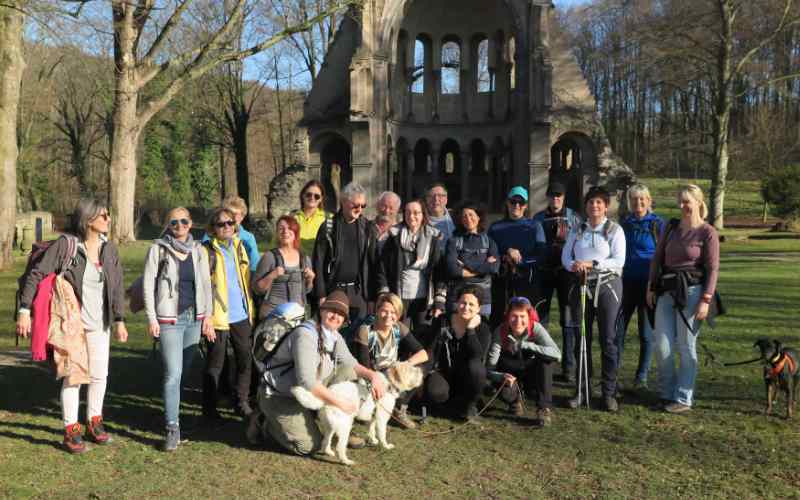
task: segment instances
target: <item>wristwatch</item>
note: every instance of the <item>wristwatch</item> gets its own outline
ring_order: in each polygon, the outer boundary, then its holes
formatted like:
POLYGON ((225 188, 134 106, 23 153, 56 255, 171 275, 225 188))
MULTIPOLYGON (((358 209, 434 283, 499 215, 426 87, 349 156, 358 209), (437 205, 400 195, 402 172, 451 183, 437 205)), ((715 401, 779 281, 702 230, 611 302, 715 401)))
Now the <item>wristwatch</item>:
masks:
POLYGON ((593 268, 597 268, 599 265, 599 261, 595 260, 592 260, 592 264, 593 268))

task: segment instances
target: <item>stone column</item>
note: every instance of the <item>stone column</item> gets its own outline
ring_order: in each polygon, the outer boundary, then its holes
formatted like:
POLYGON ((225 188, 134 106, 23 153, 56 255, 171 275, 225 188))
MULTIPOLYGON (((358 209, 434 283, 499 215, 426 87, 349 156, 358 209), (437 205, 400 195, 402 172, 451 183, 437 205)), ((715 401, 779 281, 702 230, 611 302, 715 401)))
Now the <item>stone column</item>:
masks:
POLYGON ((526 181, 529 187, 529 204, 531 212, 535 212, 545 209, 547 204, 546 193, 549 177, 550 149, 549 130, 549 126, 535 125, 533 129, 530 133, 530 145, 528 167, 528 177, 526 181))
POLYGON ((439 179, 440 170, 441 166, 439 157, 440 153, 439 149, 431 148, 430 153, 431 173, 431 177, 433 182, 437 182, 439 179))
POLYGON ((415 167, 415 159, 414 150, 406 151, 406 166, 405 171, 401 173, 404 190, 404 199, 410 199, 413 195, 413 178, 415 167))

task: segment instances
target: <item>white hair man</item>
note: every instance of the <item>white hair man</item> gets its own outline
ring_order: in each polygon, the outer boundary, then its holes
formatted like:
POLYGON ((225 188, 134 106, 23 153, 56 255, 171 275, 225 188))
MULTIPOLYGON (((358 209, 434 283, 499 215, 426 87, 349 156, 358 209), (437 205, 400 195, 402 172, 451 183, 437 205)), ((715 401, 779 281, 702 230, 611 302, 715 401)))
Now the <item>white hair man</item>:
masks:
POLYGON ((341 208, 332 221, 321 226, 317 234, 313 255, 313 268, 315 274, 314 292, 320 306, 324 301, 326 296, 337 289, 344 291, 349 299, 351 321, 367 315, 367 303, 375 299, 371 295, 375 288, 372 283, 375 266, 377 233, 375 225, 362 216, 367 204, 366 190, 358 183, 352 182, 345 186, 341 193, 341 208))

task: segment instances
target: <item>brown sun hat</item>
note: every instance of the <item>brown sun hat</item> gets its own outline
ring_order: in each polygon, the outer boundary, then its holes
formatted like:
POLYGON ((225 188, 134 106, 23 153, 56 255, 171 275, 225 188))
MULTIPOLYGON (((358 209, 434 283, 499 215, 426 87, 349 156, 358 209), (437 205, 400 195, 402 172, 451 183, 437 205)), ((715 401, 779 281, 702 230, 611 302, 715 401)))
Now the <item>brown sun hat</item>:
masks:
POLYGON ((348 318, 349 314, 349 299, 345 292, 341 290, 335 290, 327 295, 325 302, 318 308, 321 310, 329 310, 337 313, 341 315, 345 318, 348 318))

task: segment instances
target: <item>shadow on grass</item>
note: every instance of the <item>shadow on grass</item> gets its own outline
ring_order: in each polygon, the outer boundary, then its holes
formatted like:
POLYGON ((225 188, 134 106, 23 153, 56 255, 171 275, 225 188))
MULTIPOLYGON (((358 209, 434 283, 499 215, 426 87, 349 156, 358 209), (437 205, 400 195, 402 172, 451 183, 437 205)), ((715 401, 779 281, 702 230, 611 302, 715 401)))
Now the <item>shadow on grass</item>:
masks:
MULTIPOLYGON (((110 363, 110 373, 103 411, 107 429, 111 434, 148 446, 158 447, 163 443, 164 421, 161 380, 162 372, 160 359, 153 356, 151 350, 114 346, 110 363)), ((59 398, 61 381, 56 381, 52 372, 45 364, 27 361, 16 364, 0 366, 0 392, 3 396, 0 410, 23 418, 16 420, 5 419, 0 422, 0 435, 37 444, 59 445, 56 441, 43 440, 14 430, 51 433, 56 437, 63 436, 59 398), (57 420, 57 424, 49 425, 42 419, 57 420)), ((244 427, 238 417, 225 419, 210 426, 199 417, 201 392, 191 388, 184 391, 181 416, 186 435, 194 441, 219 442, 240 448, 246 445, 243 433, 244 427)), ((81 402, 85 404, 87 385, 81 387, 81 402)), ((199 359, 192 371, 199 370, 202 363, 199 359)), ((85 406, 81 411, 81 421, 85 420, 85 406)), ((190 372, 187 381, 197 374, 190 372)))

